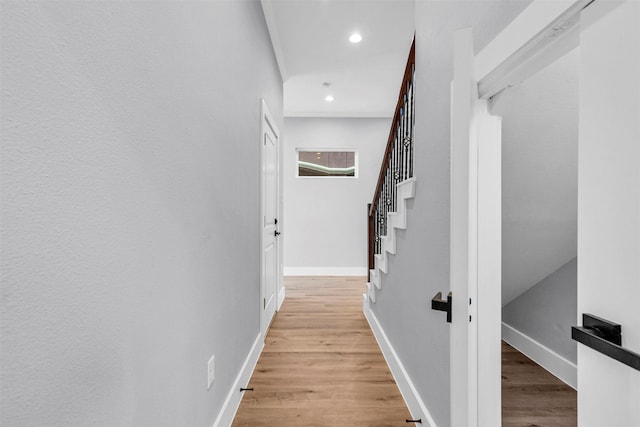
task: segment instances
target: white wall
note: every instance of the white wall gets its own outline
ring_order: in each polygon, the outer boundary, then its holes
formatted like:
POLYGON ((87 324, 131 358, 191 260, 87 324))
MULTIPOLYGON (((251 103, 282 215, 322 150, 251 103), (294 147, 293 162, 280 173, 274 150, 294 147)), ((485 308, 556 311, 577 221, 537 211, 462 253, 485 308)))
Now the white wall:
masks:
POLYGON ((577 343, 571 337, 571 327, 576 325, 577 311, 576 289, 577 285, 577 258, 576 257, 502 308, 502 338, 525 355, 574 388, 577 388, 577 343))
MULTIPOLYGON (((578 307, 579 325, 583 313, 591 313, 622 325, 622 346, 640 354, 640 317, 638 309, 640 294, 640 81, 640 2, 628 1, 593 24, 602 7, 609 7, 612 3, 598 2, 583 11, 581 40, 582 62, 580 80, 580 113, 578 222, 578 307)), ((581 427, 613 426, 632 427, 640 425, 640 372, 579 343, 578 348, 578 419, 581 427)))
POLYGON ((1 418, 0 424, 8 426, 211 426, 259 331, 259 240, 260 98, 265 98, 282 129, 282 84, 258 1, 206 2, 2 2, 2 160, 1 418), (207 392, 206 367, 212 352, 216 354, 216 380, 207 392))
POLYGON ((502 308, 502 316, 503 322, 514 328, 575 364, 576 360, 576 342, 571 339, 571 326, 575 325, 576 314, 577 258, 574 258, 521 295, 502 308))
POLYGON ((580 56, 579 49, 575 49, 517 86, 507 88, 490 99, 491 113, 502 117, 502 306, 507 304, 575 257, 577 252, 578 113, 578 76, 580 56))
POLYGON ((285 118, 284 173, 284 215, 287 221, 283 230, 284 250, 284 275, 367 275, 367 219, 366 206, 372 199, 390 127, 390 119, 378 118, 292 118, 285 118), (296 148, 330 149, 341 148, 358 150, 358 178, 326 178, 296 177, 296 148))

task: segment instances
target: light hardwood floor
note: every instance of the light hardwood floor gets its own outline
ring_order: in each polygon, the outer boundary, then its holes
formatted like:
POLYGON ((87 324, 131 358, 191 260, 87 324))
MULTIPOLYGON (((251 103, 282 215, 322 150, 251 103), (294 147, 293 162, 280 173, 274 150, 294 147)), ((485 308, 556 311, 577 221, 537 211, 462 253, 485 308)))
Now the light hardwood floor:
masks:
POLYGON ((503 427, 577 427, 577 392, 515 349, 503 342, 502 347, 502 407, 503 427))
MULTIPOLYGON (((362 294, 365 288, 365 278, 341 277, 286 277, 287 297, 280 312, 276 316, 265 341, 265 347, 249 384, 255 391, 246 391, 232 426, 308 427, 349 426, 374 427, 410 425, 404 421, 411 417, 362 312, 362 294)), ((503 343, 502 362, 503 427, 576 427, 576 392, 507 344, 503 343)))
POLYGON ((287 297, 273 323, 265 341, 265 347, 249 384, 255 391, 246 391, 232 426, 367 426, 406 426, 410 415, 362 312, 362 294, 365 290, 365 279, 360 277, 287 277, 285 282, 287 297))

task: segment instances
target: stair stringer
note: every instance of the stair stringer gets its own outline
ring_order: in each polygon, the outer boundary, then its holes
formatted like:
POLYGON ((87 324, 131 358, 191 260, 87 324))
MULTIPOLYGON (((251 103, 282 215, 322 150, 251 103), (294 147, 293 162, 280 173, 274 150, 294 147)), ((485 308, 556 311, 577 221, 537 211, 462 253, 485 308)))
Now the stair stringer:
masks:
POLYGON ((407 214, 406 203, 415 196, 415 188, 416 178, 412 177, 402 182, 397 184, 396 204, 397 212, 389 212, 386 219, 387 223, 387 235, 381 237, 381 253, 374 256, 374 268, 370 270, 370 281, 367 285, 367 291, 364 297, 371 303, 376 303, 376 292, 382 289, 382 275, 388 273, 388 256, 396 254, 396 234, 398 229, 407 229, 407 214))

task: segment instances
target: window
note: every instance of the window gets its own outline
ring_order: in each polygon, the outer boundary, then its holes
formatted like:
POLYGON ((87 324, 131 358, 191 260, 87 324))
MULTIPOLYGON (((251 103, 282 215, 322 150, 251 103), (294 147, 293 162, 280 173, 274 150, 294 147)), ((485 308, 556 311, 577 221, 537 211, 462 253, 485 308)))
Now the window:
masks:
POLYGON ((297 161, 297 177, 349 177, 353 178, 357 177, 357 152, 354 150, 333 150, 319 149, 315 150, 309 149, 297 149, 298 156, 297 161))

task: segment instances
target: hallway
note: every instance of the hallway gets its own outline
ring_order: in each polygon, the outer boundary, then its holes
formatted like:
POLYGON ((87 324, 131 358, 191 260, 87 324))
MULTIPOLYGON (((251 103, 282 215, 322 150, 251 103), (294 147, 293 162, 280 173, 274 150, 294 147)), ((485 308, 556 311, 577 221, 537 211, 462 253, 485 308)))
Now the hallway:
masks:
POLYGON ((287 296, 280 311, 276 316, 266 339, 265 346, 248 387, 255 390, 246 392, 232 426, 405 426, 410 415, 362 312, 362 294, 365 288, 365 279, 360 277, 286 277, 287 296))
MULTIPOLYGON (((285 277, 287 297, 267 336, 264 349, 248 386, 254 391, 246 391, 232 426, 404 426, 410 415, 362 312, 361 298, 365 284, 364 277, 285 277)), ((539 425, 549 427, 568 427, 576 425, 576 392, 503 341, 502 346, 503 380, 503 426, 539 425)))

